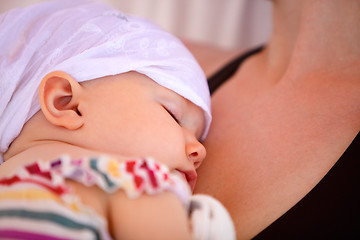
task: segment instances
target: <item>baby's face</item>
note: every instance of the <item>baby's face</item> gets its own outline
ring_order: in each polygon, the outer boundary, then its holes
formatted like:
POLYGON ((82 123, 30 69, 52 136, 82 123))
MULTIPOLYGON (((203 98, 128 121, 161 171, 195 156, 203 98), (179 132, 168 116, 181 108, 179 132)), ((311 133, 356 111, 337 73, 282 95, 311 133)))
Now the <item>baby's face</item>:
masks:
POLYGON ((88 98, 80 109, 86 119, 83 130, 86 135, 84 142, 88 148, 105 152, 118 154, 127 157, 151 157, 167 165, 171 171, 179 171, 185 178, 193 189, 196 179, 196 169, 202 162, 206 154, 206 150, 198 140, 202 136, 205 125, 205 120, 203 112, 200 108, 176 93, 161 86, 146 76, 133 72, 112 76, 110 76, 84 83, 85 97, 88 98))

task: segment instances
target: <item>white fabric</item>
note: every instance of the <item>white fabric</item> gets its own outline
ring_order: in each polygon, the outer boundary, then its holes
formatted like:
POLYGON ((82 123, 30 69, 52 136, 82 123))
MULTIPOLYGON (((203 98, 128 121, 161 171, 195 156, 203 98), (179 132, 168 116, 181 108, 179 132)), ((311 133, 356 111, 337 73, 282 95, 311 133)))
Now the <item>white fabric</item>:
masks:
POLYGON ((190 218, 192 230, 192 240, 236 240, 236 234, 234 225, 229 213, 223 205, 219 201, 212 197, 207 195, 201 194, 196 194, 191 196, 190 211, 190 218))
POLYGON ((206 121, 206 129, 202 138, 206 136, 211 121, 210 104, 210 98, 205 75, 191 54, 178 39, 146 20, 137 17, 125 15, 101 3, 82 0, 61 0, 47 2, 21 9, 15 9, 0 15, 0 156, 7 151, 9 145, 19 134, 23 126, 40 108, 38 98, 38 87, 42 79, 47 73, 57 70, 66 72, 80 82, 109 75, 114 75, 130 71, 136 71, 146 75, 161 85, 174 91, 196 104, 204 110, 206 121))

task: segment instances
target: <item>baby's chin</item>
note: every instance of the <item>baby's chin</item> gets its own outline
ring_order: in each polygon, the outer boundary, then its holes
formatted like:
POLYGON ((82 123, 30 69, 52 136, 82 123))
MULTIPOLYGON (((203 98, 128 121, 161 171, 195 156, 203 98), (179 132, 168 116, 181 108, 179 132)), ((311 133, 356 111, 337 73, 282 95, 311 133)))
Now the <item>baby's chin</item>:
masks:
POLYGON ((190 187, 191 192, 193 192, 196 183, 197 177, 196 171, 192 170, 193 171, 185 171, 177 170, 178 169, 174 170, 171 172, 180 178, 183 179, 186 184, 190 187))

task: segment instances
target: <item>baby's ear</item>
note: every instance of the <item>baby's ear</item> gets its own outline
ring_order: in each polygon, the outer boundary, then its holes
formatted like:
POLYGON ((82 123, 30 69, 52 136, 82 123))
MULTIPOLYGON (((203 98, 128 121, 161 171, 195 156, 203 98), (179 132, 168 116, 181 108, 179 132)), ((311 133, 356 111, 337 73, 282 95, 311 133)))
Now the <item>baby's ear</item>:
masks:
POLYGON ((41 109, 47 120, 54 125, 67 128, 65 129, 73 130, 78 129, 82 127, 84 123, 84 118, 79 110, 80 98, 82 91, 82 86, 74 79, 69 75, 63 72, 59 71, 55 71, 48 74, 44 77, 40 85, 39 90, 39 98, 41 109))

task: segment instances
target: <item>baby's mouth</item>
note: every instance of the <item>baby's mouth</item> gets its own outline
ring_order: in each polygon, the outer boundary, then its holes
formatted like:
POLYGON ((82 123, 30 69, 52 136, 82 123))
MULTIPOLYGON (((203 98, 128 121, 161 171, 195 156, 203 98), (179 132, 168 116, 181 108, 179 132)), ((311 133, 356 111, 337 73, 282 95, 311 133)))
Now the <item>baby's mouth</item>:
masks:
POLYGON ((180 176, 186 180, 192 191, 194 190, 197 178, 197 174, 195 170, 181 171, 183 170, 176 169, 175 171, 179 173, 180 176))

